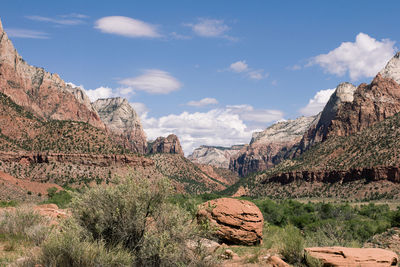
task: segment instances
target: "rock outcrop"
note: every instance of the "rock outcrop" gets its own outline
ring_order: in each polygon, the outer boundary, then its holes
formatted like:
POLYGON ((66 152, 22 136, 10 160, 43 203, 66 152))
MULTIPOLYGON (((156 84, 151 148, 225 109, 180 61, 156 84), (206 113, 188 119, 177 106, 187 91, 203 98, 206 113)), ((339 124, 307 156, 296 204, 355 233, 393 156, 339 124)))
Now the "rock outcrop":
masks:
POLYGON ((324 265, 323 266, 351 267, 357 267, 361 266, 366 267, 382 267, 397 266, 398 260, 398 256, 394 252, 387 250, 376 248, 356 248, 334 247, 316 247, 312 248, 306 248, 305 250, 309 255, 322 261, 324 265))
POLYGON ((245 176, 251 173, 265 170, 272 167, 287 158, 291 157, 295 147, 299 144, 305 132, 310 126, 316 118, 315 116, 313 117, 300 117, 295 120, 290 120, 274 124, 263 131, 254 133, 250 145, 246 146, 237 153, 231 157, 229 167, 230 170, 237 173, 241 176, 245 176))
POLYGON ((195 163, 209 165, 216 167, 223 168, 229 168, 230 158, 237 153, 243 148, 243 145, 235 145, 231 147, 227 147, 209 146, 204 145, 195 149, 192 154, 188 156, 188 159, 195 163))
POLYGON ((171 134, 166 137, 159 137, 153 142, 149 143, 149 153, 151 154, 162 153, 179 154, 183 156, 184 156, 184 153, 180 144, 179 140, 177 136, 173 134, 171 134))
POLYGON ((199 206, 199 210, 197 214, 197 219, 200 221, 208 220, 211 225, 217 228, 215 234, 222 242, 224 242, 231 244, 235 244, 254 245, 262 243, 262 232, 264 220, 261 212, 255 204, 249 201, 227 198, 219 198, 221 199, 212 200, 204 203, 199 206))
POLYGON ((44 119, 65 120, 70 120, 87 122, 96 127, 104 129, 105 126, 96 112, 92 107, 85 93, 79 88, 75 88, 70 85, 65 83, 58 75, 47 72, 42 68, 32 66, 26 63, 16 50, 4 31, 0 21, 0 92, 6 94, 17 104, 24 107, 38 116, 44 119))
POLYGON ((332 136, 347 136, 358 132, 400 112, 400 76, 400 65, 398 52, 389 62, 386 66, 373 80, 370 84, 361 84, 356 88, 352 85, 348 83, 343 83, 338 86, 322 112, 318 121, 309 128, 302 139, 298 152, 302 153, 314 144, 321 142, 332 136))
POLYGON ((142 154, 146 153, 147 146, 146 135, 142 127, 139 117, 133 108, 125 98, 117 97, 115 98, 99 99, 92 104, 98 113, 101 119, 113 133, 121 138, 125 146, 131 150, 142 154))
POLYGON ((364 179, 368 182, 375 181, 386 180, 395 183, 400 183, 400 167, 390 166, 375 166, 377 167, 365 168, 360 168, 347 170, 317 171, 297 171, 281 173, 278 174, 261 181, 261 185, 268 182, 278 182, 282 184, 286 184, 297 181, 315 182, 330 183, 344 183, 364 179))

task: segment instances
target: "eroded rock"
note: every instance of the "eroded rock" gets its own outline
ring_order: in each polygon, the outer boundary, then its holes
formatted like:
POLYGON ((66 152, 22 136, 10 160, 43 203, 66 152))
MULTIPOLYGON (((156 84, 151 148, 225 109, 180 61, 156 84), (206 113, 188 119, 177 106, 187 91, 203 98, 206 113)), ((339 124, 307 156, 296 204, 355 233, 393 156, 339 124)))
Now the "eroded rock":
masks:
POLYGON ((215 235, 222 241, 231 244, 256 245, 262 243, 262 232, 264 220, 261 212, 255 204, 249 201, 233 199, 231 198, 219 198, 221 199, 212 200, 204 203, 199 206, 199 210, 197 214, 197 219, 203 222, 208 220, 212 227, 216 227, 215 235))
POLYGON ((382 249, 376 248, 356 248, 334 247, 314 247, 312 248, 306 248, 305 250, 309 255, 322 261, 325 266, 350 267, 381 267, 396 266, 398 262, 398 256, 393 252, 389 250, 382 249))

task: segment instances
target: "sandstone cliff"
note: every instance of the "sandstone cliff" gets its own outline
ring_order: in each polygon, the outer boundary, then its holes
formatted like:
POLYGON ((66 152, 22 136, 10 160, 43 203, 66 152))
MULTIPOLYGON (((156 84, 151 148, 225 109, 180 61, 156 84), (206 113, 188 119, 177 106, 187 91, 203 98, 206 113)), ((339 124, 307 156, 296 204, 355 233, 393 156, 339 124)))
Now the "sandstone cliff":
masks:
POLYGON ((229 168, 230 157, 239 152, 243 147, 243 145, 236 145, 229 147, 207 146, 203 145, 195 149, 192 154, 188 156, 188 159, 195 163, 209 165, 222 168, 229 168))
POLYGON ((298 145, 304 133, 317 117, 301 117, 295 120, 290 120, 276 123, 261 132, 254 133, 250 145, 246 146, 238 153, 232 156, 230 160, 229 169, 237 173, 241 176, 245 176, 251 173, 265 170, 272 167, 286 158, 291 157, 294 147, 298 145))
POLYGON ((0 20, 0 92, 9 96, 14 102, 32 112, 38 116, 45 119, 66 120, 70 120, 87 122, 96 127, 105 129, 105 127, 97 113, 92 107, 85 94, 80 88, 74 88, 70 85, 66 84, 58 75, 47 72, 42 68, 32 66, 26 63, 16 50, 4 31, 0 20))
POLYGON ((139 117, 135 111, 126 99, 119 97, 115 97, 117 98, 100 99, 94 102, 93 105, 101 119, 112 132, 122 138, 126 147, 133 151, 143 154, 146 152, 147 145, 146 136, 141 124, 139 117))
POLYGON ((161 153, 165 153, 178 154, 184 156, 184 153, 180 144, 179 140, 177 136, 173 134, 171 134, 167 136, 169 137, 158 137, 154 142, 150 142, 149 145, 149 153, 152 154, 161 153))
POLYGON ((303 138, 299 148, 299 152, 303 152, 315 144, 323 141, 332 136, 347 136, 358 132, 399 112, 400 112, 400 86, 398 82, 400 82, 400 66, 399 53, 397 53, 388 63, 384 69, 376 76, 370 84, 361 84, 356 88, 352 85, 348 83, 343 83, 339 85, 322 112, 318 122, 314 124, 308 129, 303 138))

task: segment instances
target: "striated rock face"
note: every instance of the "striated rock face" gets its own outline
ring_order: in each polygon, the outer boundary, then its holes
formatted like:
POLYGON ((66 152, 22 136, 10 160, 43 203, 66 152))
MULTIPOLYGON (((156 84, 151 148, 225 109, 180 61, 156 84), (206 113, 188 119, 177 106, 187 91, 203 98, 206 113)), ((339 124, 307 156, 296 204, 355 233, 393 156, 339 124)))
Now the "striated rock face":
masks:
POLYGON ((365 168, 361 168, 346 170, 317 171, 297 171, 281 173, 274 176, 268 178, 261 182, 262 185, 268 182, 278 182, 282 184, 286 184, 297 181, 317 182, 328 183, 344 183, 364 179, 368 182, 383 180, 390 181, 396 183, 400 183, 400 167, 390 166, 375 166, 377 167, 365 168))
POLYGON ((177 136, 173 134, 171 134, 167 137, 159 137, 153 142, 149 143, 149 154, 164 153, 179 154, 183 156, 184 156, 184 153, 180 144, 179 140, 177 136))
POLYGON ((251 173, 265 170, 272 167, 286 158, 291 157, 293 148, 297 146, 305 132, 317 117, 315 116, 311 117, 301 117, 295 120, 290 120, 276 123, 265 130, 261 132, 254 133, 251 141, 249 145, 240 150, 240 152, 232 156, 230 160, 229 169, 237 173, 241 176, 245 176, 251 173))
POLYGON ((96 127, 104 129, 105 127, 97 113, 92 107, 85 94, 80 88, 74 88, 70 85, 66 84, 58 75, 47 72, 42 68, 32 66, 26 63, 18 53, 4 31, 0 21, 0 92, 9 96, 16 103, 26 108, 35 114, 45 119, 70 120, 87 122, 96 127))
POLYGON ((239 152, 244 146, 242 145, 236 145, 231 147, 227 147, 207 146, 204 145, 199 147, 194 150, 192 154, 188 156, 188 159, 195 163, 209 165, 222 168, 229 168, 230 157, 239 152))
POLYGON ((311 256, 320 260, 323 262, 323 266, 353 267, 365 266, 378 267, 382 267, 397 266, 398 260, 398 256, 393 251, 376 248, 357 248, 335 247, 315 247, 313 248, 306 248, 305 251, 311 256))
POLYGON ((211 224, 217 228, 215 235, 222 241, 232 244, 254 245, 262 243, 262 232, 264 220, 261 212, 255 204, 249 201, 229 198, 219 198, 221 199, 212 200, 204 203, 199 206, 199 210, 197 214, 197 219, 200 221, 208 220, 211 224))
POLYGON ((139 153, 144 154, 146 151, 147 146, 146 135, 142 127, 139 117, 135 111, 126 99, 119 97, 115 97, 117 98, 100 99, 94 102, 93 105, 95 109, 98 113, 101 119, 112 132, 122 138, 126 139, 124 143, 132 150, 139 153))
POLYGON ((343 83, 339 85, 322 112, 319 120, 308 129, 303 138, 299 147, 301 153, 316 143, 322 142, 331 136, 347 136, 358 132, 399 112, 400 112, 400 86, 398 82, 400 82, 400 67, 399 52, 389 62, 385 68, 377 75, 369 85, 365 84, 361 84, 356 88, 352 85, 348 83, 343 83))

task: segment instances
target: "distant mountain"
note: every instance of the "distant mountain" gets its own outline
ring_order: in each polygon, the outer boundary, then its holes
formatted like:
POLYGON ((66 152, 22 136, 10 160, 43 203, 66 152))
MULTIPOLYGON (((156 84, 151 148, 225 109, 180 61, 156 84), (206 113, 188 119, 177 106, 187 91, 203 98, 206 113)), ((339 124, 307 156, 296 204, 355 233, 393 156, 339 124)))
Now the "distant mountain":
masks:
POLYGON ((350 197, 356 196, 367 199, 381 197, 400 198, 400 83, 400 53, 396 53, 383 70, 377 74, 370 84, 361 84, 357 88, 347 82, 339 85, 322 112, 311 125, 303 137, 297 150, 297 157, 282 162, 273 168, 262 173, 251 176, 241 183, 247 185, 247 193, 253 195, 265 195, 285 197, 317 197, 321 196, 350 197))
POLYGON ((143 129, 138 115, 126 99, 119 97, 114 98, 99 99, 93 103, 93 106, 98 113, 101 119, 110 130, 116 135, 123 139, 123 144, 131 150, 142 154, 146 153, 147 144, 146 135, 143 129))
POLYGON ((229 169, 243 177, 251 173, 265 170, 272 167, 285 159, 292 157, 302 137, 311 124, 316 120, 317 116, 311 117, 300 117, 295 120, 289 120, 276 123, 261 132, 257 132, 253 134, 252 139, 249 145, 244 147, 237 153, 231 156, 230 160, 229 169))
POLYGON ((228 169, 231 156, 239 152, 245 145, 235 145, 231 147, 207 146, 203 145, 193 151, 191 155, 188 156, 188 159, 195 163, 209 165, 216 167, 224 168, 228 169))

